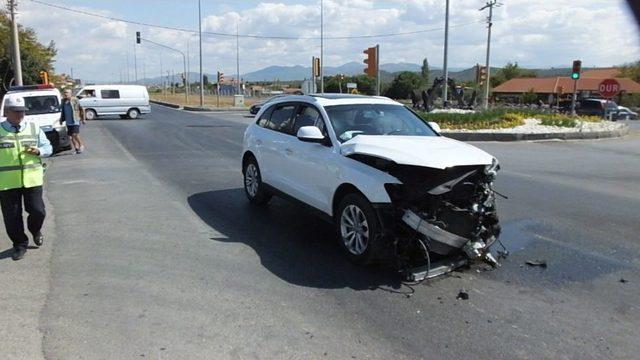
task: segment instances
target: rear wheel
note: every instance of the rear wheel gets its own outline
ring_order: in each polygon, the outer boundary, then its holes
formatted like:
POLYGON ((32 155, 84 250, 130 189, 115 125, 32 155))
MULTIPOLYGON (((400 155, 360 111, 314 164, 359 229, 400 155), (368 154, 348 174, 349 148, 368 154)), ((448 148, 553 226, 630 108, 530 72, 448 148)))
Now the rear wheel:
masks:
POLYGON ((131 119, 135 119, 139 117, 139 111, 137 109, 133 108, 131 109, 129 109, 127 113, 127 117, 131 119))
POLYGON ((261 205, 268 203, 272 196, 267 191, 261 179, 260 170, 256 160, 252 157, 245 162, 243 169, 244 181, 244 188, 246 196, 252 204, 261 205))
POLYGON ((362 195, 358 193, 352 193, 347 195, 341 200, 336 212, 334 221, 341 246, 348 258, 353 262, 359 264, 369 264, 375 261, 381 255, 377 252, 381 242, 380 226, 375 211, 369 201, 362 195))

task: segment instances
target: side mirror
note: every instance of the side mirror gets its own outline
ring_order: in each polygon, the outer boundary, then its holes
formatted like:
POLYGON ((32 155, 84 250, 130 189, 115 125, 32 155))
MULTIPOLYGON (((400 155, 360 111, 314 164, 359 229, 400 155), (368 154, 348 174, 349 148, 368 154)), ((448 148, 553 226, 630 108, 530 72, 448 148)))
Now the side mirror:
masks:
POLYGON ((300 141, 316 143, 324 143, 325 137, 317 126, 304 126, 299 129, 297 133, 297 137, 300 141))
POLYGON ((77 95, 76 98, 81 99, 85 96, 82 95, 77 95))
POLYGON ((441 129, 439 125, 435 122, 428 122, 429 125, 432 129, 438 133, 442 132, 441 131, 441 129))

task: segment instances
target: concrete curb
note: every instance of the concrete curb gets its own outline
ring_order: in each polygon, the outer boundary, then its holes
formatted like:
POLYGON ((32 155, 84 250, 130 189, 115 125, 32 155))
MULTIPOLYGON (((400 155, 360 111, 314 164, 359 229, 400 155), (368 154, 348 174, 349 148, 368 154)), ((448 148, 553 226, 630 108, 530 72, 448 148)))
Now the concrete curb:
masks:
POLYGON ((170 107, 175 109, 179 109, 180 107, 180 105, 175 104, 171 103, 154 100, 148 100, 152 103, 168 107, 170 107))
POLYGON ((522 141, 545 140, 553 139, 570 140, 582 140, 597 139, 621 137, 629 133, 629 126, 618 129, 609 131, 585 132, 570 132, 548 133, 504 133, 460 132, 442 132, 441 134, 446 137, 461 141, 498 141, 502 142, 513 141, 522 141))
POLYGON ((186 106, 182 109, 187 111, 202 112, 215 112, 236 111, 248 111, 249 109, 250 108, 242 107, 232 107, 218 108, 196 107, 195 107, 186 106))

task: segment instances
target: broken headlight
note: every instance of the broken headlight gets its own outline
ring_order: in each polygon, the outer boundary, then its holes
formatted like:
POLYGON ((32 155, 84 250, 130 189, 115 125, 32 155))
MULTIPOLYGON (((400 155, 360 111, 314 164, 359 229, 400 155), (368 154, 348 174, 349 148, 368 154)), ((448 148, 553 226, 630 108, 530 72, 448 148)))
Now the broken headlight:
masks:
POLYGON ((493 158, 492 163, 492 164, 486 166, 484 170, 485 175, 492 181, 496 178, 497 172, 500 168, 499 161, 495 158, 493 158))

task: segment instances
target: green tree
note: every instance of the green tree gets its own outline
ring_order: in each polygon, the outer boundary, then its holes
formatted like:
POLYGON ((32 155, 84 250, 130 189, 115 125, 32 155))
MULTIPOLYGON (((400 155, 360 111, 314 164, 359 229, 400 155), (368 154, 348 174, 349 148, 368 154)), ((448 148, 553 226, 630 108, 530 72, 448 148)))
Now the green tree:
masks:
POLYGON ((530 104, 536 102, 537 98, 538 100, 538 96, 535 92, 533 88, 530 88, 527 92, 523 93, 522 98, 522 102, 526 104, 530 104))
POLYGON ((428 84, 429 82, 429 66, 427 58, 425 57, 423 60, 423 62, 421 68, 421 75, 424 84, 428 84))
MULTIPOLYGON (((376 79, 363 74, 362 75, 350 76, 345 76, 344 80, 341 81, 342 89, 343 92, 346 92, 346 83, 348 82, 357 83, 357 89, 359 94, 371 95, 375 95, 376 85, 376 79)), ((326 93, 339 93, 338 80, 336 76, 324 76, 324 89, 326 93)))
MULTIPOLYGON (((19 26, 18 30, 19 34, 21 62, 22 70, 23 84, 36 84, 41 82, 39 71, 48 71, 50 79, 54 76, 53 69, 54 58, 57 52, 53 41, 47 45, 43 45, 37 41, 37 35, 33 29, 19 26)), ((11 23, 10 18, 5 11, 0 11, 0 74, 2 82, 1 93, 9 86, 14 75, 12 66, 11 23)))
POLYGON ((620 68, 620 76, 625 77, 631 78, 633 80, 637 82, 640 82, 640 60, 624 65, 620 68))
POLYGON ((407 71, 403 71, 398 74, 392 82, 390 86, 386 92, 385 91, 385 96, 396 99, 406 99, 410 98, 410 93, 412 90, 421 88, 424 84, 424 79, 418 74, 414 72, 407 71))
POLYGON ((537 77, 536 73, 532 71, 520 68, 517 62, 514 63, 508 62, 505 66, 496 72, 494 76, 491 77, 491 86, 495 87, 507 81, 516 78, 529 77, 537 77))

